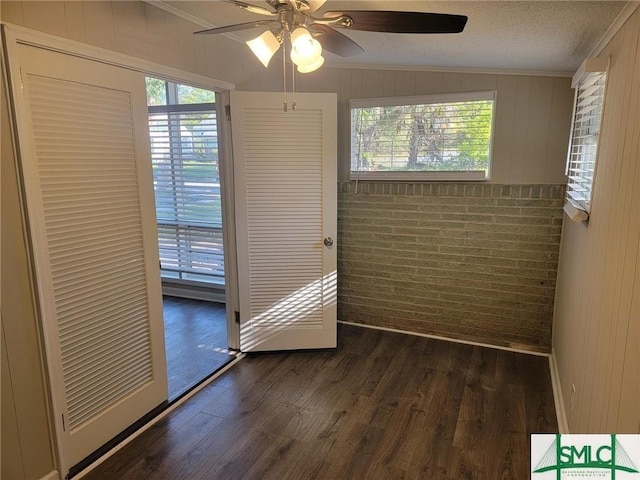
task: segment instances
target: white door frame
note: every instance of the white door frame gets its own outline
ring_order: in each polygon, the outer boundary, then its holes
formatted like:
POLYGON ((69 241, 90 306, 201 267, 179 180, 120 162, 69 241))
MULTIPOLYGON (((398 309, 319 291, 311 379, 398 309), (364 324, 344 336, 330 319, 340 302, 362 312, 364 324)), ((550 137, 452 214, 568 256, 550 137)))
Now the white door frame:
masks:
POLYGON ((231 131, 230 102, 230 90, 222 92, 219 97, 222 101, 218 104, 218 138, 223 140, 219 144, 219 166, 222 194, 223 236, 225 275, 225 298, 227 325, 227 339, 228 347, 235 350, 240 350, 240 325, 238 320, 239 304, 239 293, 237 259, 235 213, 234 190, 234 174, 233 151, 231 131))
MULTIPOLYGON (((14 25, 1 22, 9 69, 12 68, 10 58, 18 58, 18 45, 27 45, 62 53, 162 78, 179 83, 187 83, 193 86, 221 92, 223 98, 228 98, 228 91, 236 89, 234 84, 187 72, 181 70, 79 42, 14 25)), ((229 270, 229 283, 226 288, 226 294, 231 301, 227 305, 227 329, 229 337, 229 347, 239 344, 239 332, 233 312, 238 308, 233 303, 233 298, 237 299, 237 276, 235 258, 234 228, 225 228, 232 233, 230 237, 225 234, 225 275, 229 270)), ((53 424, 52 443, 57 454, 56 462, 61 480, 71 466, 58 445, 61 432, 60 422, 53 421, 54 405, 49 405, 53 424)), ((224 180, 226 193, 224 193, 223 207, 226 220, 233 219, 233 209, 232 168, 225 167, 227 171, 224 180), (230 182, 228 176, 232 176, 230 182)), ((50 400, 52 396, 51 391, 52 367, 45 351, 42 352, 47 364, 47 380, 49 384, 50 400)), ((222 154, 224 164, 231 165, 231 145, 229 140, 227 150, 222 154)), ((19 91, 21 85, 8 74, 8 83, 11 91, 19 91)), ((230 134, 229 128, 225 128, 223 133, 226 143, 230 134)), ((43 329, 43 335, 47 335, 46 329, 43 329)), ((41 318, 38 323, 43 327, 41 318)))

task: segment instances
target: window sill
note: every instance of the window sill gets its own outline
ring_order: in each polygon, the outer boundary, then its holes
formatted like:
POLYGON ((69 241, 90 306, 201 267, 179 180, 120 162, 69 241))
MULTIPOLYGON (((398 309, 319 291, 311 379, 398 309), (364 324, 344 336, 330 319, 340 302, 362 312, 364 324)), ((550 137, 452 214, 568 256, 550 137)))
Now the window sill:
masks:
POLYGON ((568 201, 567 201, 563 208, 564 211, 571 220, 577 223, 581 223, 586 222, 589 218, 589 213, 583 209, 579 207, 568 201))
POLYGON ((418 182, 435 181, 478 182, 480 181, 485 182, 489 180, 484 171, 432 171, 428 172, 416 171, 408 171, 386 172, 377 171, 375 172, 351 172, 350 176, 350 180, 368 181, 397 181, 418 182))
POLYGON ((225 303, 225 288, 224 284, 208 283, 177 279, 173 279, 162 277, 162 291, 163 295, 207 301, 211 301, 221 303, 225 303))

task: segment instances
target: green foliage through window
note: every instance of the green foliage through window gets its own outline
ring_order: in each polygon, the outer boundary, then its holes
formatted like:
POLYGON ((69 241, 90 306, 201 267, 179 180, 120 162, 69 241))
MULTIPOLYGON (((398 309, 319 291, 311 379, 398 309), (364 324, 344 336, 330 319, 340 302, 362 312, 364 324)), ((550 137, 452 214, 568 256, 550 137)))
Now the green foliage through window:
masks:
POLYGON ((218 164, 218 130, 214 91, 207 90, 147 77, 147 93, 149 109, 149 126, 160 257, 163 277, 194 281, 224 283, 224 265, 222 235, 221 191, 218 164))
POLYGON ((494 103, 492 91, 481 99, 429 102, 428 96, 423 103, 402 104, 402 99, 377 99, 381 105, 375 105, 376 100, 354 101, 351 110, 351 172, 391 172, 478 171, 489 172, 494 103))

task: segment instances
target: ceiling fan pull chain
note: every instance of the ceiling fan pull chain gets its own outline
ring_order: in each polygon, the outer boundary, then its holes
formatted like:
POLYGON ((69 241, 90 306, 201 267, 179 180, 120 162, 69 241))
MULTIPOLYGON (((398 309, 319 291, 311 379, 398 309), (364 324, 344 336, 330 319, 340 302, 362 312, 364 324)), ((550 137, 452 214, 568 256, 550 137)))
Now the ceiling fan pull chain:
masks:
POLYGON ((292 111, 296 111, 296 107, 295 92, 296 92, 295 85, 295 65, 292 61, 291 63, 292 69, 292 88, 291 101, 292 111))
POLYGON ((287 105, 287 93, 286 70, 286 38, 283 42, 283 109, 285 112, 288 110, 287 105))

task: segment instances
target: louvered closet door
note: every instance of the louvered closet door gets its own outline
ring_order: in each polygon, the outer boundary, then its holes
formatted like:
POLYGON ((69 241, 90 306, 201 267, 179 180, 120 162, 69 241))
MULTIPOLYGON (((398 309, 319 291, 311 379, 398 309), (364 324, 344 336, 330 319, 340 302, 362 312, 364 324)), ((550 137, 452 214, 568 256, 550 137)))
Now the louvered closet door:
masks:
POLYGON ((167 399, 167 383, 163 333, 161 296, 144 80, 141 74, 100 63, 26 46, 18 46, 22 91, 17 100, 22 165, 48 361, 50 367, 56 426, 63 459, 62 473, 167 399))
POLYGON ((297 111, 283 112, 281 93, 232 92, 231 101, 240 311, 241 351, 256 351, 336 347, 336 96, 332 94, 297 94, 297 111))

